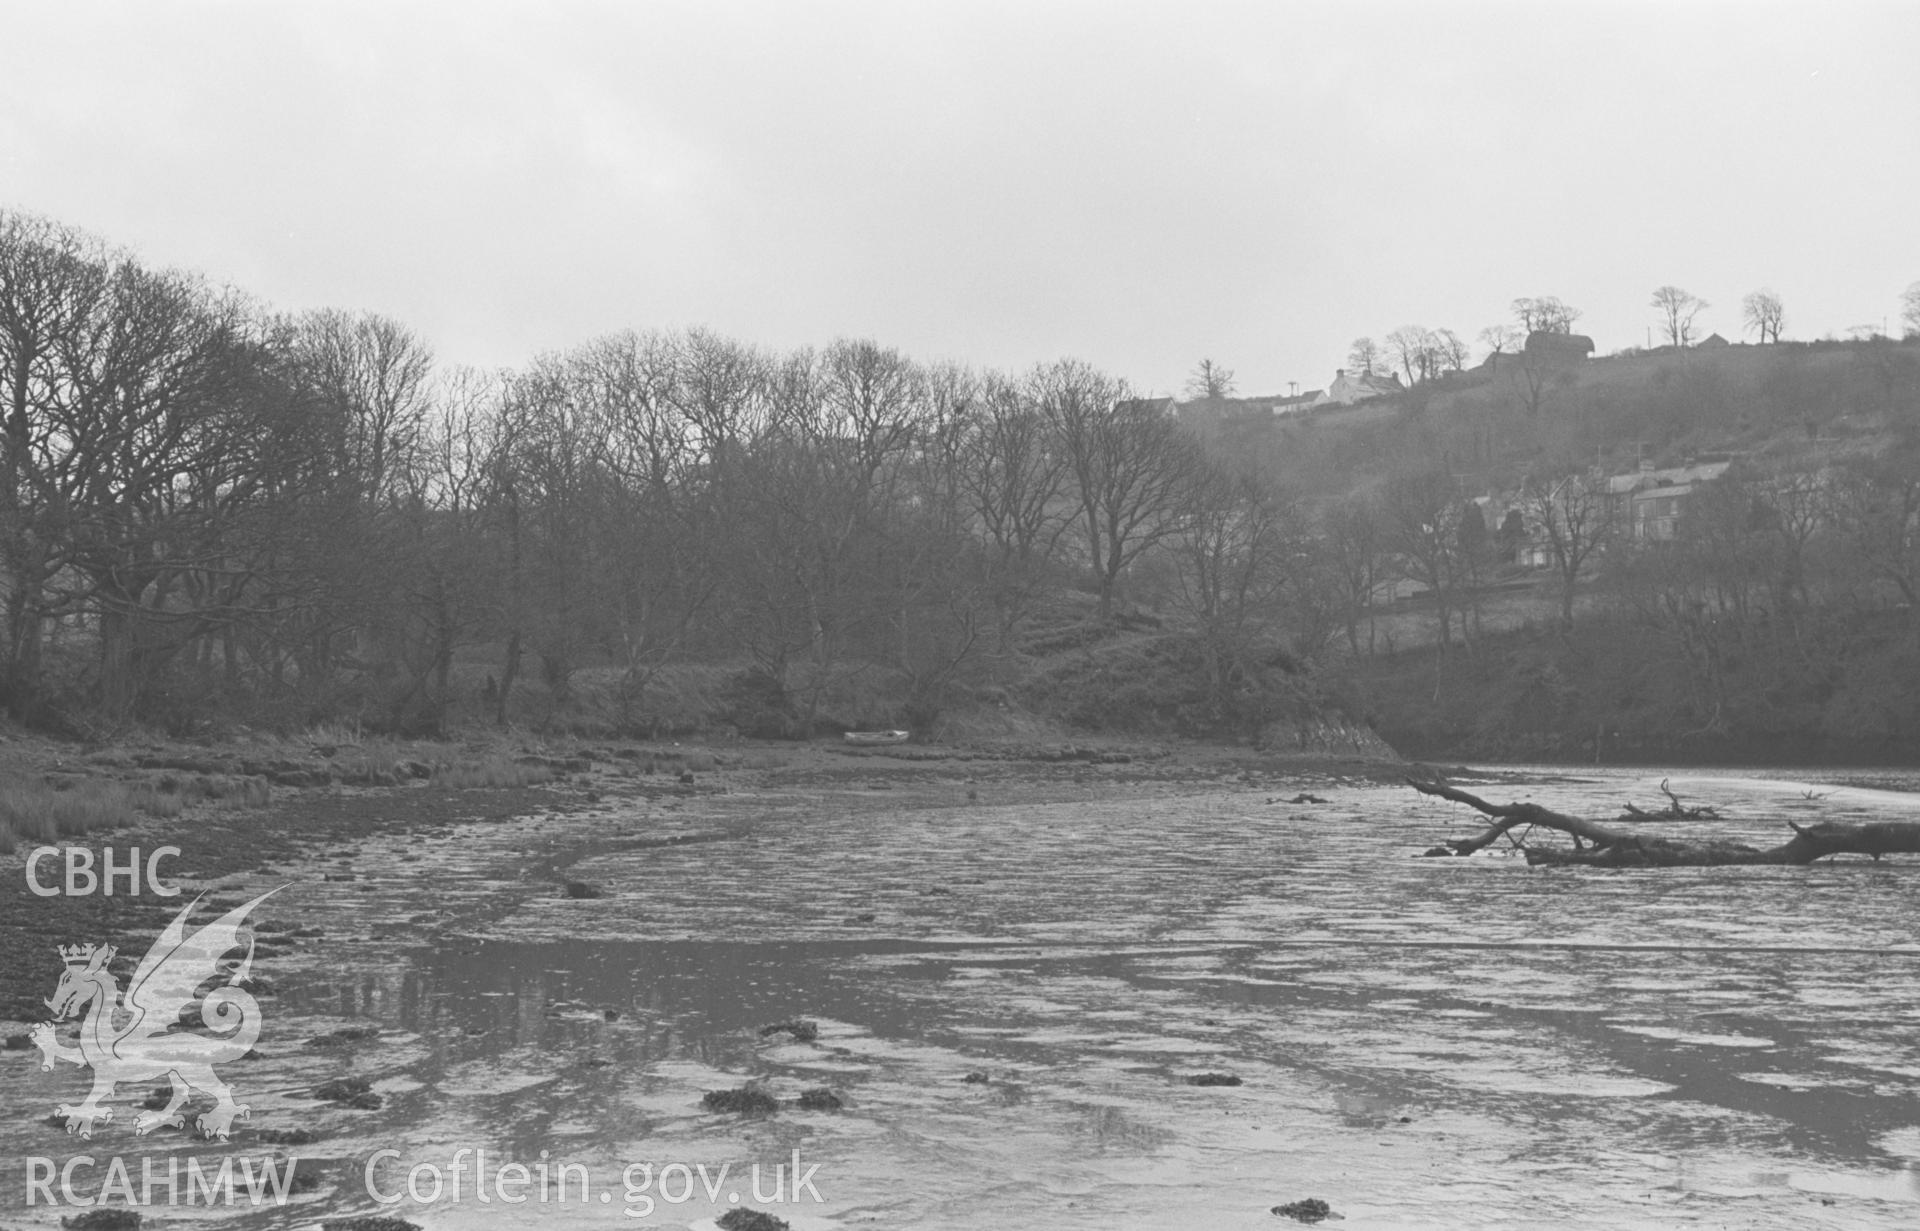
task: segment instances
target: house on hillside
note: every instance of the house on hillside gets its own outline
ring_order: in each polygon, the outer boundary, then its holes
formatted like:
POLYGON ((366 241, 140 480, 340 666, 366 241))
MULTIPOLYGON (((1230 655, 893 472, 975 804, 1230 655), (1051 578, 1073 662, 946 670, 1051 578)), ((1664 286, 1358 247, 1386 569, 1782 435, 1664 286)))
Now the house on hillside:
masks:
POLYGON ((1321 394, 1318 390, 1298 395, 1272 395, 1245 397, 1201 398, 1172 403, 1172 413, 1185 425, 1195 428, 1266 425, 1279 418, 1304 412, 1312 406, 1321 394))
POLYGON ((1595 349, 1594 341, 1588 336, 1554 331, 1536 330, 1528 335, 1523 348, 1527 355, 1570 366, 1578 364, 1592 355, 1595 349))
POLYGON ((1556 559, 1551 542, 1528 511, 1524 489, 1516 487, 1476 499, 1474 503, 1480 507, 1498 561, 1530 570, 1551 567, 1556 559))
POLYGON ((1328 389, 1317 396, 1311 405, 1316 408, 1327 406, 1348 406, 1372 398, 1400 393, 1406 391, 1397 375, 1382 375, 1370 372, 1340 369, 1328 389))
POLYGON ((1156 415, 1173 418, 1179 414, 1180 404, 1172 397, 1125 399, 1115 404, 1115 411, 1123 415, 1132 414, 1156 415))
POLYGON ((1595 352, 1594 342, 1589 336, 1553 331, 1534 331, 1528 335, 1521 352, 1495 352, 1487 356, 1480 367, 1489 372, 1498 372, 1518 362, 1534 370, 1576 367, 1595 352))
POLYGON ((1488 494, 1469 498, 1467 506, 1468 515, 1477 515, 1493 558, 1500 565, 1516 565, 1529 570, 1549 566, 1555 562, 1551 544, 1536 528, 1527 514, 1524 493, 1519 487, 1505 490, 1489 489, 1488 494))
POLYGON ((1697 344, 1697 349, 1707 350, 1727 347, 1731 345, 1729 341, 1721 335, 1716 332, 1711 334, 1697 344))
POLYGON ((1165 399, 1169 413, 1185 427, 1191 430, 1202 431, 1220 428, 1238 417, 1235 408, 1236 399, 1221 397, 1203 397, 1182 401, 1171 398, 1165 399))
POLYGON ((1610 477, 1607 482, 1608 495, 1618 502, 1619 525, 1634 541, 1661 542, 1673 540, 1687 499, 1697 488, 1726 474, 1733 463, 1724 460, 1657 469, 1645 462, 1637 471, 1610 477))
POLYGON ((1247 415, 1272 419, 1300 413, 1310 408, 1321 397, 1321 391, 1310 391, 1301 394, 1291 395, 1263 395, 1234 399, 1247 415))
POLYGON ((1275 396, 1265 399, 1268 405, 1269 413, 1275 418, 1304 413, 1317 403, 1326 391, 1318 390, 1311 390, 1306 392, 1287 396, 1275 396))

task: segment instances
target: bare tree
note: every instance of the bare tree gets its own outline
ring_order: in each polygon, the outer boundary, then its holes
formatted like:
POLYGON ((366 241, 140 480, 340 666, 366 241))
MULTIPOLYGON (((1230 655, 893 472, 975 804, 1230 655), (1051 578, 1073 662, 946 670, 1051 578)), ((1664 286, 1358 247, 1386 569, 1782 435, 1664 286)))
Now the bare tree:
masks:
POLYGON ((1204 463, 1189 490, 1189 507, 1170 541, 1178 579, 1177 600, 1195 622, 1207 662, 1212 705, 1221 712, 1230 708, 1234 681, 1247 675, 1260 642, 1276 623, 1282 598, 1301 581, 1304 533, 1292 504, 1249 467, 1204 463))
POLYGON ((775 372, 770 423, 747 451, 750 484, 732 544, 744 572, 740 583, 752 588, 755 623, 747 626, 766 671, 783 684, 788 658, 804 649, 809 664, 802 715, 811 722, 825 690, 843 671, 853 650, 883 636, 898 608, 897 561, 888 555, 888 523, 906 502, 905 481, 929 405, 925 373, 902 353, 869 341, 842 339, 817 356, 802 352, 787 356, 775 372))
POLYGON ((844 637, 837 611, 826 608, 819 567, 837 568, 841 556, 833 548, 831 527, 846 524, 852 501, 835 476, 849 461, 848 443, 826 429, 821 366, 815 353, 805 350, 765 358, 758 397, 765 411, 742 419, 743 435, 726 449, 713 481, 719 549, 714 562, 727 574, 727 596, 718 611, 732 642, 754 658, 757 669, 785 707, 792 661, 807 656, 824 673, 844 637))
POLYGON ((674 409, 691 427, 700 454, 707 464, 724 469, 733 459, 728 455, 741 440, 753 433, 768 410, 770 358, 754 348, 702 328, 694 328, 681 340, 675 368, 676 380, 671 396, 674 409))
POLYGON ((1743 317, 1748 331, 1756 334, 1762 344, 1769 342, 1778 343, 1785 319, 1783 302, 1780 296, 1771 289, 1765 288, 1747 294, 1743 300, 1743 317))
POLYGON ((1546 403, 1548 395, 1556 386, 1570 380, 1573 374, 1550 350, 1542 348, 1526 348, 1509 360, 1502 361, 1497 371, 1498 376, 1504 380, 1513 398, 1530 418, 1537 418, 1546 403))
POLYGON ((1203 358, 1190 376, 1186 388, 1189 397, 1211 400, 1223 399, 1232 395, 1236 388, 1235 375, 1233 371, 1208 358, 1203 358))
POLYGON ((306 515, 322 529, 304 556, 318 583, 310 595, 298 660, 309 683, 325 677, 339 660, 400 681, 391 712, 394 725, 423 729, 438 727, 438 711, 427 691, 431 680, 446 677, 436 664, 450 598, 435 550, 428 501, 435 478, 432 459, 421 454, 432 404, 432 355, 421 339, 396 321, 369 314, 319 310, 291 320, 286 365, 307 399, 321 468, 306 515))
POLYGON ((1066 485, 1068 454, 1052 445, 1049 423, 1038 400, 1043 388, 1031 379, 1025 387, 997 374, 986 380, 971 429, 963 439, 960 478, 965 498, 986 542, 991 595, 998 610, 1001 649, 1008 648, 1013 632, 1038 594, 1061 537, 1076 518, 1071 504, 1061 500, 1066 485))
POLYGON ((607 472, 604 510, 594 532, 606 538, 605 563, 611 607, 604 619, 609 651, 624 665, 618 695, 624 723, 637 724, 647 685, 685 646, 720 585, 722 573, 706 556, 713 548, 713 503, 703 484, 692 426, 676 409, 677 369, 686 352, 669 336, 625 331, 586 345, 572 355, 577 377, 590 389, 608 436, 600 459, 607 472))
POLYGON ((1483 328, 1478 335, 1478 341, 1493 355, 1509 354, 1519 351, 1525 342, 1526 331, 1519 327, 1502 323, 1483 328))
POLYGON ((1915 469, 1912 456, 1894 456, 1855 460, 1838 469, 1823 512, 1834 539, 1833 555, 1843 558, 1866 582, 1867 593, 1881 605, 1904 612, 1910 631, 1920 641, 1920 470, 1915 469))
POLYGON ((1366 618, 1368 629, 1365 653, 1371 658, 1375 648, 1375 628, 1373 613, 1375 599, 1387 562, 1379 511, 1366 497, 1354 495, 1326 508, 1318 519, 1321 550, 1339 595, 1349 651, 1356 660, 1362 653, 1358 630, 1361 618, 1366 618))
POLYGON ((351 486, 355 499, 378 501, 392 497, 394 485, 407 474, 427 409, 426 382, 432 366, 431 351, 417 335, 397 322, 380 316, 326 310, 307 314, 297 322, 294 356, 305 384, 333 408, 337 474, 351 486))
POLYGON ((1174 422, 1148 404, 1128 399, 1125 384, 1076 360, 1064 360, 1039 368, 1031 379, 1034 399, 1051 426, 1056 445, 1066 458, 1099 591, 1099 613, 1103 619, 1111 614, 1120 579, 1137 557, 1176 529, 1199 458, 1197 444, 1174 422))
POLYGON ((1529 477, 1522 489, 1523 516, 1528 530, 1546 543, 1552 555, 1560 592, 1562 625, 1572 627, 1577 585, 1597 554, 1612 541, 1616 526, 1615 503, 1606 488, 1605 477, 1596 472, 1571 474, 1552 481, 1529 477))
POLYGON ((1552 296, 1516 298, 1510 307, 1524 332, 1542 332, 1571 333, 1573 325, 1583 313, 1552 296))
POLYGON ((969 492, 970 442, 981 412, 986 381, 977 371, 955 363, 938 363, 922 369, 923 406, 915 432, 915 443, 903 462, 904 491, 878 526, 877 547, 892 616, 884 659, 901 671, 907 683, 905 718, 914 729, 929 730, 957 696, 956 686, 980 665, 1001 608, 996 560, 977 537, 969 492))
POLYGON ((1920 336, 1920 282, 1914 282, 1901 295, 1902 319, 1905 329, 1905 335, 1910 338, 1920 336))
POLYGON ((874 487, 890 478, 887 464, 911 446, 926 402, 924 376, 919 366, 898 350, 864 339, 840 339, 831 344, 821 355, 821 373, 828 432, 851 445, 856 480, 864 497, 872 494, 874 487))
POLYGON ((153 272, 128 259, 112 262, 90 326, 61 338, 52 351, 68 393, 48 406, 46 442, 62 511, 79 531, 68 563, 85 581, 85 604, 97 621, 101 653, 98 698, 109 715, 130 717, 160 670, 200 631, 200 616, 180 611, 187 570, 210 557, 210 527, 261 495, 272 476, 257 460, 278 436, 266 420, 279 404, 252 398, 259 361, 258 327, 240 302, 182 274, 153 272))
POLYGON ((1381 493, 1380 508, 1384 545, 1392 552, 1401 577, 1424 588, 1433 600, 1437 644, 1443 656, 1452 639, 1453 618, 1468 571, 1462 555, 1462 514, 1466 507, 1454 478, 1444 469, 1437 467, 1392 475, 1381 493))
POLYGON ((1386 338, 1388 354, 1400 365, 1409 385, 1429 379, 1436 373, 1439 363, 1439 340, 1432 330, 1416 325, 1407 325, 1393 331, 1386 338))
POLYGON ((0 704, 22 716, 36 703, 41 691, 41 653, 47 619, 62 613, 55 585, 74 546, 57 517, 71 480, 62 475, 71 460, 67 444, 53 429, 52 405, 71 395, 71 381, 56 360, 62 339, 87 331, 107 291, 104 253, 97 241, 49 221, 0 211, 0 475, 0 588, 6 592, 5 647, 0 652, 0 704))
POLYGON ((503 380, 468 368, 434 378, 403 480, 409 491, 397 509, 392 540, 400 567, 388 570, 388 599, 376 616, 393 629, 392 642, 404 670, 403 681, 389 707, 394 725, 405 730, 439 729, 450 699, 452 660, 461 643, 480 640, 497 619, 500 576, 487 539, 488 487, 503 380))
POLYGON ((1382 348, 1370 337, 1361 337, 1354 340, 1350 348, 1347 363, 1348 368, 1359 374, 1378 374, 1384 370, 1385 357, 1382 348))
POLYGON ((1710 306, 1707 302, 1677 286, 1665 285, 1655 289, 1650 305, 1661 311, 1663 331, 1671 346, 1684 347, 1694 342, 1694 321, 1699 313, 1710 306))
POLYGON ((1450 329, 1435 330, 1416 325, 1409 325, 1394 331, 1387 339, 1389 353, 1400 365, 1409 385, 1430 380, 1446 372, 1463 370, 1470 352, 1467 344, 1450 329))
POLYGON ((609 433, 608 418, 590 369, 574 353, 543 356, 511 382, 502 412, 512 422, 507 436, 511 450, 502 462, 510 468, 514 518, 516 571, 509 585, 515 597, 502 679, 503 694, 517 673, 523 647, 533 649, 554 707, 569 703, 572 678, 588 648, 608 635, 600 619, 609 608, 606 527, 610 480, 606 462, 609 433))
POLYGON ((1810 579, 1825 563, 1814 560, 1814 542, 1830 528, 1833 482, 1815 471, 1784 467, 1765 475, 1755 486, 1749 524, 1762 533, 1766 543, 1767 574, 1773 591, 1771 611, 1792 617, 1810 607, 1813 597, 1810 579))

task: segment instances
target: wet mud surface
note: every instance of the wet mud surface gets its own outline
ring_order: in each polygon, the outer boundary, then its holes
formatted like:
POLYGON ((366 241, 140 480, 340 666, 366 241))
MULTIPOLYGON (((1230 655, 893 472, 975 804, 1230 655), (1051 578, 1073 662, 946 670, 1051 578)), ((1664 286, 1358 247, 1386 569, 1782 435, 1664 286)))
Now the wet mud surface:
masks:
MULTIPOLYGON (((1303 773, 1172 773, 1109 765, 1038 770, 873 760, 717 775, 729 793, 643 798, 606 783, 526 794, 549 805, 536 815, 446 813, 397 831, 368 825, 220 881, 222 901, 288 883, 269 911, 282 936, 257 963, 273 987, 257 1057, 225 1073, 253 1112, 225 1146, 130 1129, 145 1088, 117 1092, 121 1115, 85 1143, 44 1122, 48 1110, 85 1092, 77 1069, 41 1073, 36 1052, 0 1055, 0 1156, 294 1154, 320 1182, 281 1208, 153 1211, 151 1217, 290 1228, 375 1211, 436 1228, 499 1226, 503 1208, 473 1198, 377 1206, 363 1183, 369 1156, 387 1190, 404 1189, 408 1168, 484 1148, 487 1165, 577 1162, 596 1192, 514 1206, 512 1221, 550 1226, 704 1227, 737 1205, 768 1209, 797 1227, 1272 1227, 1272 1207, 1317 1197, 1357 1227, 1908 1227, 1920 1219, 1920 864, 1853 860, 1811 867, 1621 871, 1528 868, 1516 857, 1414 858, 1436 840, 1480 828, 1469 811, 1354 775, 1303 773), (623 1167, 731 1167, 730 1181, 627 1217, 623 1167), (756 1202, 743 1176, 799 1152, 823 1201, 756 1202), (773 1111, 710 1111, 704 1094, 745 1087, 766 1092, 773 1111), (377 1108, 314 1099, 315 1086, 362 1077, 377 1108)), ((1674 790, 1720 809, 1719 833, 1771 843, 1789 818, 1914 818, 1920 806, 1905 775, 1839 778, 1675 773, 1674 790)), ((1599 817, 1658 800, 1659 772, 1523 770, 1476 789, 1599 817)), ((20 1172, 0 1170, 0 1225, 53 1226, 64 1209, 24 1208, 20 1172)))

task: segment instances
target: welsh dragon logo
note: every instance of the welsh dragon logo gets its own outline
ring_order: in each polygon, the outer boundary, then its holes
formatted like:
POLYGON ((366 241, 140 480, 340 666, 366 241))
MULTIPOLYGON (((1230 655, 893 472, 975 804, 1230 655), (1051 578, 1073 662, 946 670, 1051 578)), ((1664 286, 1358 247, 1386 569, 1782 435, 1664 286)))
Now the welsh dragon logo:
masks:
POLYGON ((195 898, 174 917, 136 968, 123 1001, 116 977, 107 969, 116 949, 92 944, 58 948, 66 968, 48 1004, 54 1021, 34 1026, 30 1038, 43 1054, 43 1071, 62 1061, 93 1070, 93 1088, 80 1105, 60 1104, 55 1113, 66 1118, 67 1132, 90 1138, 97 1122, 113 1119, 113 1109, 103 1105, 119 1083, 150 1081, 164 1075, 171 1081, 171 1098, 163 1110, 141 1112, 135 1119, 135 1132, 143 1135, 163 1126, 186 1127, 182 1107, 195 1089, 215 1098, 215 1107, 199 1116, 199 1128, 208 1138, 228 1139, 234 1119, 249 1114, 212 1066, 239 1058, 252 1048, 261 1030, 261 1012, 255 997, 239 985, 248 980, 254 953, 251 928, 245 941, 246 955, 236 966, 224 956, 241 947, 242 922, 273 890, 238 906, 188 936, 185 922, 204 895, 195 898), (54 1025, 82 1015, 76 1047, 60 1044, 54 1025), (203 1034, 188 1019, 195 1008, 203 1034))

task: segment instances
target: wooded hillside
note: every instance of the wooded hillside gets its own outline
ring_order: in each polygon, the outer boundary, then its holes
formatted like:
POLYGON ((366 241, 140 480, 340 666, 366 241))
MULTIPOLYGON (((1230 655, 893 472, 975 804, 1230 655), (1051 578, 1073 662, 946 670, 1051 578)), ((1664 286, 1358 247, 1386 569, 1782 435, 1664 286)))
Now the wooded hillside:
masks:
MULTIPOLYGON (((430 732, 458 720, 592 724, 638 732, 721 722, 756 735, 800 735, 848 723, 1016 732, 1032 722, 1262 738, 1277 721, 1305 730, 1340 707, 1425 747, 1441 728, 1465 751, 1526 751, 1485 715, 1555 739, 1629 720, 1642 733, 1798 733, 1879 744, 1920 735, 1907 681, 1920 658, 1920 344, 1888 342, 1730 347, 1589 360, 1574 346, 1409 367, 1410 390, 1324 413, 1223 420, 1199 433, 1117 377, 1068 358, 1009 373, 922 362, 870 339, 778 353, 701 329, 613 333, 496 373, 447 368, 405 324, 349 311, 286 314, 44 219, 0 214, 0 702, 19 719, 95 733, 138 721, 184 732, 231 721, 282 726, 342 717, 383 728, 430 732), (1731 461, 1722 476, 1675 496, 1662 541, 1638 538, 1614 478, 1713 452, 1731 461), (1469 722, 1453 706, 1514 694, 1469 722)), ((1207 363, 1207 397, 1226 393, 1231 375, 1207 363)))

